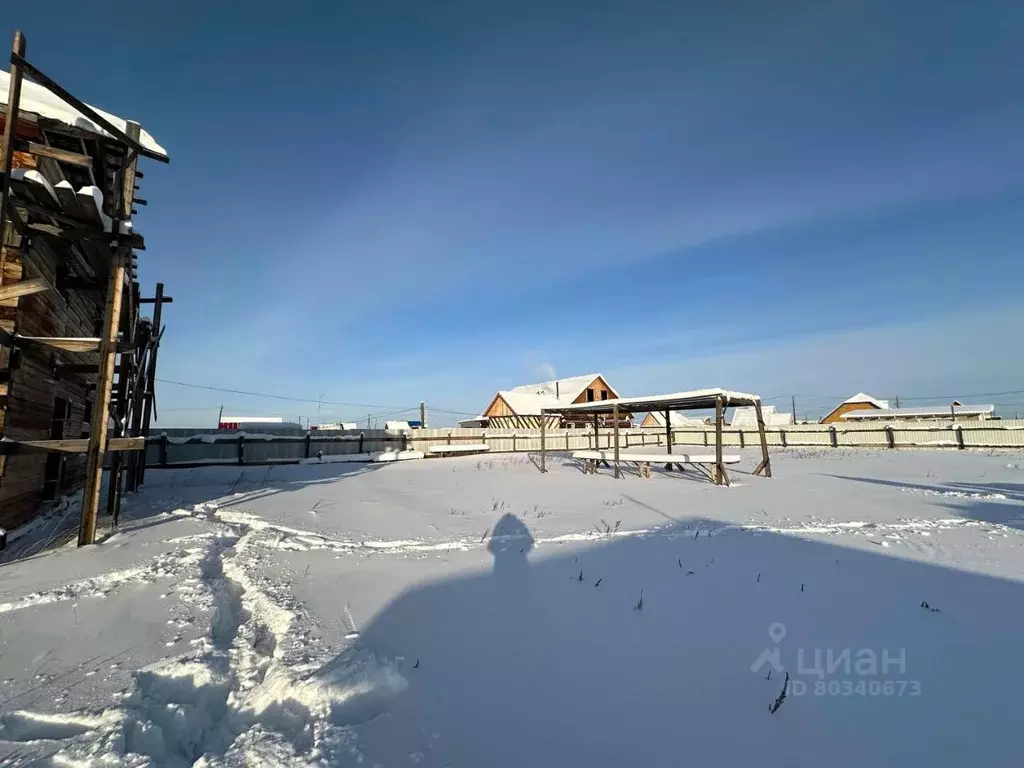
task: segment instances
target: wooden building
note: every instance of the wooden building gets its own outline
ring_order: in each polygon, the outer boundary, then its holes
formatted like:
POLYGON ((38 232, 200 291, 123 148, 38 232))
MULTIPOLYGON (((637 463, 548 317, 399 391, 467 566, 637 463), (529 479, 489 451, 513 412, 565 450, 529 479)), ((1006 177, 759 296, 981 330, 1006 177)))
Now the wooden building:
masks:
MULTIPOLYGON (((541 427, 541 409, 567 405, 615 399, 619 396, 599 373, 579 376, 519 386, 509 390, 498 391, 480 416, 480 420, 486 419, 489 426, 496 428, 514 428, 535 429, 541 427)), ((591 423, 575 415, 560 416, 556 414, 549 414, 545 419, 545 428, 574 427, 586 427, 591 423)), ((623 426, 630 426, 630 415, 623 413, 623 426)))
POLYGON ((13 527, 28 521, 45 501, 84 487, 79 543, 91 543, 94 536, 105 460, 110 466, 107 512, 116 516, 124 480, 133 489, 142 481, 144 439, 154 408, 153 396, 161 307, 169 301, 158 284, 157 296, 143 299, 136 277, 136 252, 144 249, 144 240, 135 227, 136 208, 147 204, 138 192, 143 174, 137 168, 140 156, 168 162, 167 154, 140 126, 84 104, 25 59, 25 39, 17 33, 9 73, 0 73, 0 159, 0 246, 0 526, 13 527), (152 319, 140 315, 143 304, 153 305, 152 319))
POLYGON ((821 419, 821 423, 825 424, 839 422, 845 414, 856 411, 871 410, 885 410, 889 408, 888 401, 876 399, 865 393, 861 392, 844 401, 834 408, 831 412, 821 419))

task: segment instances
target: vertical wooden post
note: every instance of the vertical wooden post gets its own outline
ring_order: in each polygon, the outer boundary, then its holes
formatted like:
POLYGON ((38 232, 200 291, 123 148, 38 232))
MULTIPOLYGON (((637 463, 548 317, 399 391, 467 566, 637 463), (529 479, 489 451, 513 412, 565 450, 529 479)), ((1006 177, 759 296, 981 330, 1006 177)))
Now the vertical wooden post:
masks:
POLYGON ((963 450, 965 449, 965 445, 962 426, 959 424, 955 424, 954 427, 956 433, 957 445, 958 449, 963 450))
POLYGON ((544 411, 542 409, 540 416, 540 429, 541 451, 541 472, 546 473, 546 420, 544 411))
POLYGON ((311 454, 311 433, 307 431, 304 441, 304 458, 309 459, 311 454))
POLYGON ((168 463, 168 445, 169 441, 166 433, 162 433, 160 439, 159 462, 161 466, 166 466, 168 463))
POLYGON ((613 407, 614 435, 614 458, 615 464, 614 473, 614 477, 618 479, 621 475, 619 462, 620 458, 620 440, 619 417, 619 412, 617 402, 613 407))
POLYGON ((594 443, 593 450, 600 450, 599 437, 599 414, 595 413, 593 418, 594 422, 594 443))
MULTIPOLYGON (((155 395, 155 378, 157 367, 157 358, 161 336, 162 306, 164 302, 164 284, 157 282, 156 287, 152 330, 155 340, 150 357, 144 385, 145 386, 142 427, 142 435, 148 437, 150 433, 150 427, 155 395)), ((137 485, 142 485, 144 481, 145 462, 143 460, 140 467, 137 485)), ((218 416, 218 426, 221 420, 218 416)))
POLYGON ((891 449, 895 448, 895 444, 894 433, 892 426, 887 426, 883 429, 885 429, 886 439, 888 448, 891 449))
POLYGON ((722 431, 723 415, 724 410, 722 396, 717 396, 716 401, 715 432, 716 433, 715 444, 715 466, 714 479, 716 484, 727 484, 723 462, 723 435, 722 431))
MULTIPOLYGON (((668 454, 673 454, 673 449, 672 444, 673 436, 672 438, 671 414, 670 410, 664 410, 665 422, 666 448, 668 454)), ((671 462, 665 465, 666 470, 671 470, 672 466, 671 462)))
MULTIPOLYGON (((104 326, 99 350, 100 362, 90 434, 86 457, 86 473, 78 545, 82 546, 94 543, 103 470, 103 459, 106 446, 111 392, 127 260, 132 250, 115 241, 104 314, 104 326)), ((114 220, 114 227, 118 228, 120 220, 129 218, 135 181, 136 152, 130 151, 122 176, 121 210, 114 220), (126 206, 128 211, 128 216, 121 216, 126 206)), ((137 141, 141 133, 141 125, 128 120, 125 134, 137 141)))
POLYGON ((836 448, 838 447, 838 443, 837 430, 835 425, 829 425, 831 447, 836 448))
MULTIPOLYGON (((3 136, 3 143, 2 168, 0 168, 0 213, 0 237, 3 236, 4 226, 9 202, 8 198, 9 180, 13 163, 14 141, 19 110, 19 106, 22 82, 22 74, 20 66, 12 63, 10 69, 10 75, 7 105, 6 121, 3 136)), ((20 31, 16 31, 13 39, 12 52, 24 58, 25 52, 25 39, 20 31)))
POLYGON ((755 411, 757 419, 760 443, 762 455, 762 459, 754 473, 755 474, 763 473, 765 477, 771 477, 772 475, 766 435, 766 426, 763 417, 763 413, 759 399, 755 404, 755 411))
POLYGON ((245 437, 244 433, 239 433, 238 437, 237 458, 237 464, 244 464, 245 458, 245 453, 244 449, 245 437))

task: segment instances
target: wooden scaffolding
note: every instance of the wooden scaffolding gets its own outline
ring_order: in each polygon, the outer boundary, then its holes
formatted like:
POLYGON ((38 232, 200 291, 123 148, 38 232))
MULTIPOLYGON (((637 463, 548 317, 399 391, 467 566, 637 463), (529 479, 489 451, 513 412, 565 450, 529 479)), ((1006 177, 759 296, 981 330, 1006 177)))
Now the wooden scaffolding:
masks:
POLYGON ((135 122, 121 120, 86 105, 25 59, 27 42, 19 31, 13 41, 6 104, 0 106, 3 127, 0 162, 0 438, 0 520, 14 526, 36 514, 45 489, 37 488, 40 473, 60 491, 77 484, 84 485, 79 545, 95 540, 105 457, 109 454, 110 473, 106 509, 116 525, 123 488, 136 489, 143 480, 145 439, 155 412, 154 393, 157 353, 162 335, 161 307, 172 300, 158 283, 154 298, 142 298, 137 277, 137 252, 145 249, 144 239, 134 229, 135 206, 147 205, 139 196, 139 156, 168 163, 168 157, 135 122), (61 482, 71 456, 79 455, 72 483, 61 482), (140 316, 143 304, 153 304, 153 319, 140 316))

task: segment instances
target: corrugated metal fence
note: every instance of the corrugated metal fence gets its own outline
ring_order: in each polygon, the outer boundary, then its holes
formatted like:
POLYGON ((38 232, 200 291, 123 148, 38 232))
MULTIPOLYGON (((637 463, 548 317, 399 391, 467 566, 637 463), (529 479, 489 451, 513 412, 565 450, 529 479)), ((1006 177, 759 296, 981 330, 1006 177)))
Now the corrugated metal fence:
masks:
MULTIPOLYGON (((346 454, 372 454, 386 451, 419 450, 430 456, 432 447, 487 444, 490 453, 540 451, 540 430, 457 428, 415 430, 405 433, 376 430, 341 432, 315 432, 304 435, 256 435, 213 433, 193 435, 189 437, 164 435, 147 439, 146 466, 191 466, 203 464, 252 464, 297 463, 305 458, 346 454)), ((1024 448, 1024 420, 1000 420, 965 422, 942 421, 823 425, 801 425, 767 429, 768 444, 773 447, 966 448, 1024 448)), ((604 428, 596 438, 592 429, 549 430, 544 438, 548 450, 559 451, 614 447, 612 431, 604 428)), ((636 428, 620 431, 620 449, 665 445, 665 430, 636 428)), ((714 446, 714 428, 674 428, 673 443, 679 446, 714 446)), ((754 447, 760 444, 757 429, 723 429, 723 444, 732 447, 754 447)))

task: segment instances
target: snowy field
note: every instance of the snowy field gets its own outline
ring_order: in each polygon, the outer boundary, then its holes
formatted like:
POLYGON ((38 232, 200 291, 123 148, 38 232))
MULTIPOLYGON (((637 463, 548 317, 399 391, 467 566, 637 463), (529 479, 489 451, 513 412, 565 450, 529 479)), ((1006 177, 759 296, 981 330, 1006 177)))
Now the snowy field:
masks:
POLYGON ((729 488, 714 487, 692 472, 587 476, 564 458, 543 476, 525 455, 383 463, 149 471, 144 492, 126 498, 120 531, 95 548, 51 547, 66 537, 67 520, 52 517, 13 539, 0 566, 0 765, 253 766, 299 765, 430 766, 1024 766, 1024 738, 1016 731, 1024 705, 1024 456, 1006 453, 825 450, 776 453, 773 479, 749 476, 755 455, 747 453, 729 488))

